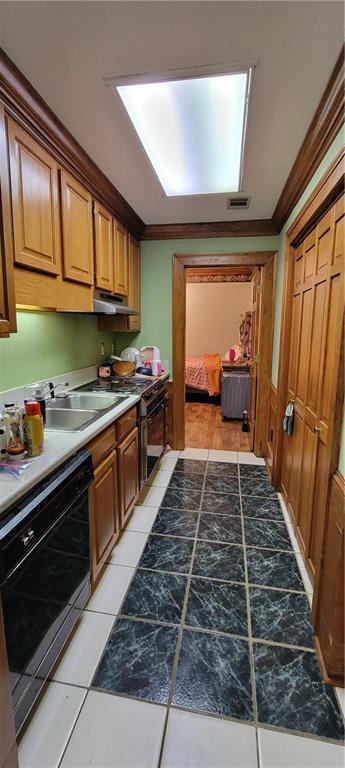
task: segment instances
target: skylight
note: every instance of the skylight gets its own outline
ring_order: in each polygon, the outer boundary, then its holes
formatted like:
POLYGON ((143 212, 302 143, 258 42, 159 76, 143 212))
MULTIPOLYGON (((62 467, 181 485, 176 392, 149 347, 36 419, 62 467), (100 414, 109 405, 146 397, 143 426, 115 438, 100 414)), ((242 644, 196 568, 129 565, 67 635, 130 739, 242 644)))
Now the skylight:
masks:
POLYGON ((242 179, 242 164, 248 100, 251 76, 251 67, 246 71, 156 82, 135 83, 115 86, 118 92, 162 186, 167 196, 199 195, 240 191, 242 179))

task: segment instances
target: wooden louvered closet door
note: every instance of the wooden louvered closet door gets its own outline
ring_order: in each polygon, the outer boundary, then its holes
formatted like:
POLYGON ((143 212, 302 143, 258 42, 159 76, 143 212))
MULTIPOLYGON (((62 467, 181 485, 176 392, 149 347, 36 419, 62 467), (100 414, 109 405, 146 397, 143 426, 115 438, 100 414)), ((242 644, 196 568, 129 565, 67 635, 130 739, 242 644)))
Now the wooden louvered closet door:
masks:
POLYGON ((343 270, 344 266, 344 194, 290 254, 295 260, 293 305, 288 378, 288 400, 294 401, 295 413, 293 437, 284 436, 282 472, 282 485, 309 573, 313 577, 320 561, 331 458, 331 440, 335 415, 337 387, 341 345, 344 296, 343 270))

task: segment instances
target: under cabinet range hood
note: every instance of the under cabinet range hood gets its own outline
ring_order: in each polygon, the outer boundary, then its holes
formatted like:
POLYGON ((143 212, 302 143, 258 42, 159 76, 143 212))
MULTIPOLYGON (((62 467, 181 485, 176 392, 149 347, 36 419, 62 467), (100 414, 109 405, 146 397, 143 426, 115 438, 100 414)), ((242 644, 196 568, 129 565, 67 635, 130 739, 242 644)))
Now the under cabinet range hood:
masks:
POLYGON ((93 312, 99 314, 113 315, 117 314, 130 316, 139 315, 139 311, 133 308, 128 307, 125 297, 109 294, 99 292, 95 292, 93 300, 93 312))

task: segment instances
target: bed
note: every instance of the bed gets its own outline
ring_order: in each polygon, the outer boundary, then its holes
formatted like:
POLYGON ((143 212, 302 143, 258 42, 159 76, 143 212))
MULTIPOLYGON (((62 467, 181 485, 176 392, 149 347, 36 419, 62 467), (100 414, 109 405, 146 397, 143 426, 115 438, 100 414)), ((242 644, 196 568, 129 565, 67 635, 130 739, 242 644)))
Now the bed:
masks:
POLYGON ((187 355, 185 369, 185 383, 187 392, 204 392, 212 397, 220 395, 221 365, 221 358, 219 354, 206 354, 202 356, 197 356, 187 355))

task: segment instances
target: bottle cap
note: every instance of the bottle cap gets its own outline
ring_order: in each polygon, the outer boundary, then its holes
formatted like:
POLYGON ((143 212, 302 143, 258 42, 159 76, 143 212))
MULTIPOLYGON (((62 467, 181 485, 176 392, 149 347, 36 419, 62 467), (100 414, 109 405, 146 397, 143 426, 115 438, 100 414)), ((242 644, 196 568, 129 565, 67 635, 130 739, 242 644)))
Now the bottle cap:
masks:
POLYGON ((40 415, 41 412, 39 403, 35 401, 30 401, 25 404, 25 411, 26 415, 40 415))

